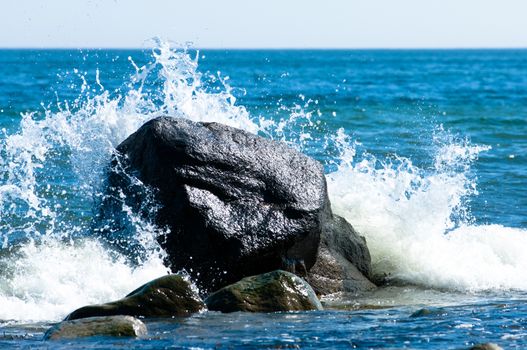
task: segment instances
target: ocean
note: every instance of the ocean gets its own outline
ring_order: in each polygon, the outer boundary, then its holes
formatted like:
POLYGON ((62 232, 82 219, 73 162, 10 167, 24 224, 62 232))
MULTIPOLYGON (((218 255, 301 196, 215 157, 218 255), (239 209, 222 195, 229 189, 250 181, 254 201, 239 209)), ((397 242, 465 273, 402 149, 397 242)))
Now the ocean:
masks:
POLYGON ((176 48, 162 41, 152 50, 0 50, 0 348, 124 348, 260 348, 469 349, 474 343, 494 342, 506 349, 527 348, 527 50, 203 50, 176 48), (389 283, 373 292, 325 299, 326 311, 262 314, 205 312, 185 319, 148 321, 149 337, 138 339, 90 338, 49 343, 41 339, 49 326, 80 306, 119 299, 143 283, 169 272, 156 238, 163 231, 129 212, 130 230, 125 238, 136 249, 124 255, 99 241, 92 231, 94 214, 102 194, 106 168, 114 148, 143 123, 162 114, 191 120, 220 122, 284 142, 324 164, 333 211, 347 219, 366 239, 371 253, 374 273, 389 283))

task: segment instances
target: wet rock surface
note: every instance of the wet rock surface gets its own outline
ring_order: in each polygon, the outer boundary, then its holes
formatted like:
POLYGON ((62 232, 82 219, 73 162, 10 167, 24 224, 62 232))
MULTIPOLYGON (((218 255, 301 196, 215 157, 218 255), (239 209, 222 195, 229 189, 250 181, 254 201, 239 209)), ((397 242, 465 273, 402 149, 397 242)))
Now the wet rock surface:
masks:
POLYGON ((147 335, 147 328, 143 322, 131 316, 105 316, 103 317, 91 317, 77 320, 63 321, 52 327, 45 333, 44 340, 49 340, 72 339, 85 337, 98 336, 121 337, 138 337, 147 335))
POLYGON ((301 278, 291 273, 284 271, 279 270, 255 276, 247 277, 238 282, 223 288, 209 296, 205 301, 210 311, 233 312, 239 311, 258 312, 296 311, 311 310, 321 310, 322 306, 312 288, 301 278))
POLYGON ((119 300, 102 304, 85 306, 74 311, 67 316, 64 320, 72 320, 96 316, 127 315, 138 317, 151 318, 174 317, 185 317, 205 309, 205 305, 197 293, 186 279, 179 275, 167 275, 149 282, 133 291, 124 298, 119 300))
POLYGON ((306 279, 318 295, 326 295, 341 292, 352 293, 356 293, 375 289, 377 287, 368 279, 371 275, 371 258, 364 238, 360 236, 346 220, 338 216, 334 215, 333 220, 328 224, 326 229, 322 235, 316 263, 309 272, 306 279))
POLYGON ((322 165, 283 143, 259 137, 244 131, 216 123, 196 123, 180 118, 161 117, 147 123, 118 146, 108 179, 108 193, 101 212, 102 220, 108 217, 112 232, 119 232, 116 217, 124 202, 135 211, 147 215, 143 207, 145 200, 129 174, 154 189, 155 197, 160 206, 153 219, 158 226, 170 228, 170 233, 160 240, 167 252, 173 270, 186 269, 202 290, 212 291, 244 277, 280 269, 304 273, 314 265, 321 233, 332 219, 322 165))

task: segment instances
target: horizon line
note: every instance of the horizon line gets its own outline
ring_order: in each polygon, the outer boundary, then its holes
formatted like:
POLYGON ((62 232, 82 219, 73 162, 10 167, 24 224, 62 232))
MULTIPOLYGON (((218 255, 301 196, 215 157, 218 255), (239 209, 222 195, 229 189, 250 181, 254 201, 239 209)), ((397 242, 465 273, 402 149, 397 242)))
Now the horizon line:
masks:
MULTIPOLYGON (((265 50, 274 51, 298 51, 302 50, 321 51, 356 51, 381 50, 390 51, 417 50, 430 51, 434 50, 438 51, 443 50, 447 51, 450 50, 527 50, 527 46, 523 46, 484 47, 422 47, 337 47, 192 47, 194 46, 186 47, 183 46, 179 47, 176 44, 175 49, 222 51, 226 51, 230 50, 235 51, 261 51, 265 50)), ((0 50, 150 50, 155 48, 155 46, 136 47, 102 46, 85 46, 81 47, 67 46, 34 47, 28 46, 11 46, 1 47, 0 45, 0 50)))

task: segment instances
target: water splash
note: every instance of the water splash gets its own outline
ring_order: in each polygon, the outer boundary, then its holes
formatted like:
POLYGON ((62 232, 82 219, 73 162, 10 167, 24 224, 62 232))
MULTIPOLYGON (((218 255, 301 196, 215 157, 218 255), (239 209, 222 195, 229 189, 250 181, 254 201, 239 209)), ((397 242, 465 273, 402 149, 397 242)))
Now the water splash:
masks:
POLYGON ((434 138, 433 168, 427 170, 416 167, 409 158, 396 157, 380 160, 368 154, 361 155, 361 159, 355 160, 355 146, 341 141, 342 162, 336 171, 328 175, 328 187, 333 209, 338 214, 343 216, 365 236, 372 255, 374 273, 385 276, 389 279, 436 288, 466 291, 497 289, 527 289, 527 262, 519 247, 527 247, 527 236, 525 230, 509 228, 498 225, 475 225, 466 202, 472 196, 477 195, 476 178, 471 171, 471 164, 476 161, 479 153, 490 149, 485 146, 472 145, 468 140, 458 138, 439 128, 434 138))
POLYGON ((148 120, 167 114, 196 121, 215 121, 257 133, 259 128, 244 107, 235 105, 236 100, 224 78, 219 73, 213 78, 204 76, 197 71, 198 61, 185 50, 173 50, 166 42, 159 42, 152 54, 152 61, 140 68, 130 56, 129 61, 135 72, 121 90, 107 91, 97 69, 93 88, 86 74, 73 69, 80 83, 80 95, 72 102, 58 100, 56 106, 47 106, 44 111, 24 114, 18 132, 9 135, 5 130, 0 145, 0 241, 3 247, 0 264, 8 269, 0 281, 1 319, 58 319, 74 308, 90 303, 103 302, 121 297, 145 281, 167 273, 168 269, 162 264, 164 253, 156 240, 163 230, 133 213, 123 204, 122 210, 130 227, 127 244, 139 247, 140 252, 128 250, 126 256, 107 249, 92 236, 94 209, 103 196, 105 171, 115 147, 148 120), (216 81, 223 88, 210 91, 207 79, 216 81))
POLYGON ((59 240, 47 239, 38 243, 31 241, 23 245, 11 248, 9 253, 0 257, 0 266, 2 270, 0 277, 0 320, 18 320, 33 321, 60 320, 68 313, 83 305, 110 301, 121 298, 139 286, 168 272, 159 259, 152 259, 133 269, 122 256, 115 256, 96 240, 85 240, 65 243, 59 240))

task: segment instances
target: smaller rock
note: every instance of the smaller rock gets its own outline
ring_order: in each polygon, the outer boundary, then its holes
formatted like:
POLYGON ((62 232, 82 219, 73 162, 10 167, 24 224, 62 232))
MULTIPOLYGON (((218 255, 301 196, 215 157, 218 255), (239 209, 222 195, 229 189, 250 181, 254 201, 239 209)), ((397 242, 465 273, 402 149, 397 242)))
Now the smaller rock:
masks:
POLYGON ((503 350, 503 348, 498 345, 494 343, 484 343, 480 344, 477 344, 470 348, 470 350, 503 350))
POLYGON ((341 292, 352 293, 359 293, 376 289, 376 286, 371 282, 352 264, 338 253, 329 249, 321 243, 317 257, 317 261, 306 277, 308 282, 319 295, 327 295, 341 292))
POLYGON ((358 293, 373 290, 377 287, 367 278, 371 278, 371 258, 364 238, 343 218, 333 214, 333 218, 328 224, 325 231, 322 235, 317 255, 317 259, 315 264, 308 273, 306 280, 313 288, 318 295, 326 295, 343 292, 348 293, 358 293))
POLYGON ((147 335, 147 328, 143 322, 131 316, 107 316, 105 317, 91 317, 78 320, 64 321, 52 327, 45 333, 44 340, 51 340, 68 339, 84 337, 97 336, 126 337, 138 337, 147 335))
POLYGON ((185 317, 205 309, 205 305, 197 293, 186 279, 179 275, 167 275, 151 281, 135 290, 122 299, 104 304, 86 306, 74 311, 65 318, 65 320, 71 320, 89 317, 99 316, 124 315, 149 318, 158 317, 185 317))
POLYGON ((291 273, 277 269, 276 271, 254 276, 247 277, 236 283, 227 286, 210 295, 205 301, 209 309, 213 311, 230 312, 244 311, 251 312, 267 312, 290 311, 317 310, 323 310, 322 306, 311 286, 301 278, 291 273))
POLYGON ((412 318, 424 317, 431 316, 441 315, 445 314, 445 310, 438 308, 424 308, 416 311, 409 316, 412 318))

